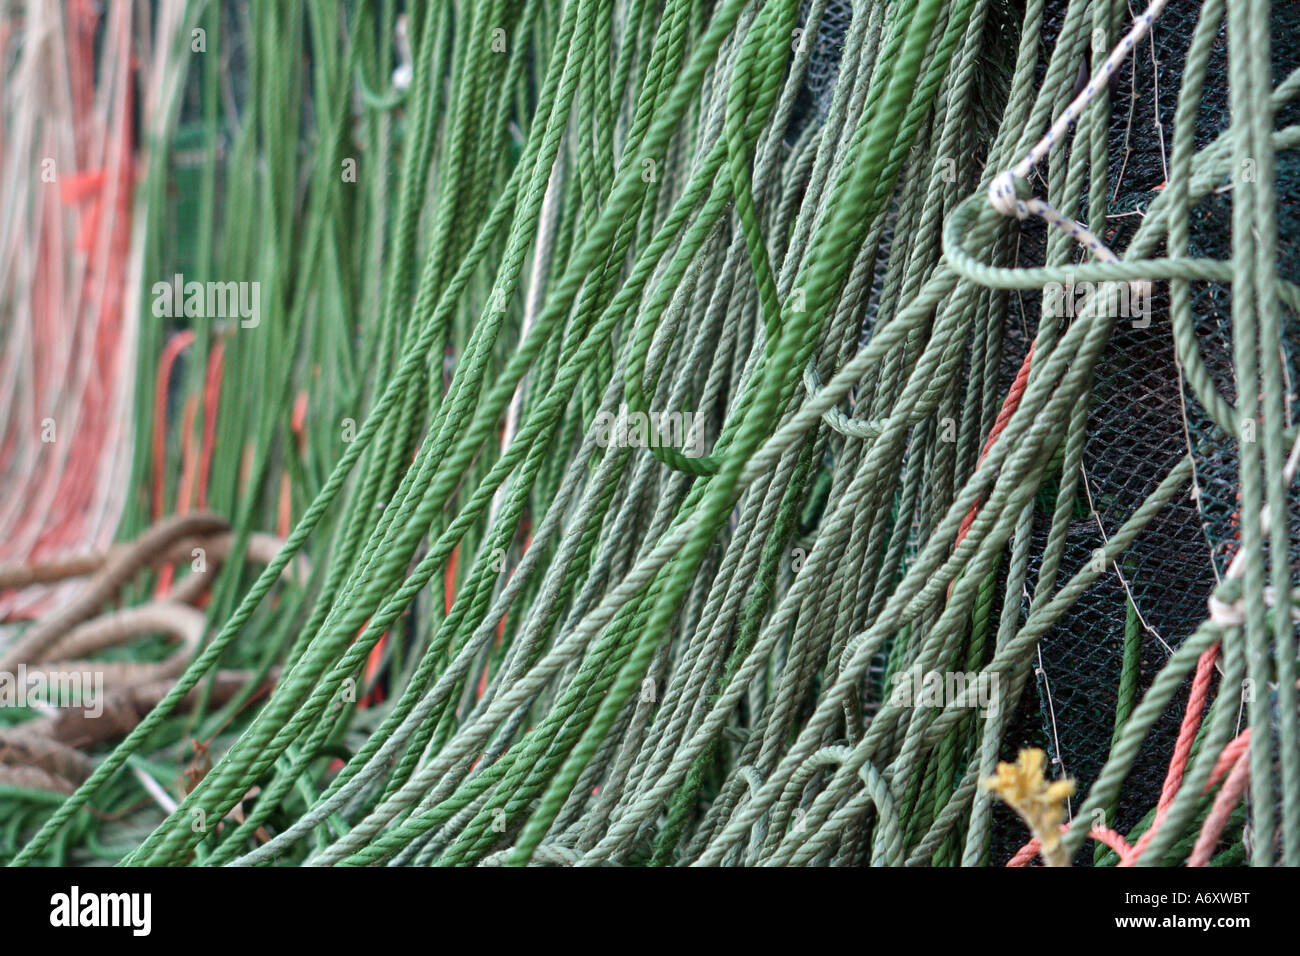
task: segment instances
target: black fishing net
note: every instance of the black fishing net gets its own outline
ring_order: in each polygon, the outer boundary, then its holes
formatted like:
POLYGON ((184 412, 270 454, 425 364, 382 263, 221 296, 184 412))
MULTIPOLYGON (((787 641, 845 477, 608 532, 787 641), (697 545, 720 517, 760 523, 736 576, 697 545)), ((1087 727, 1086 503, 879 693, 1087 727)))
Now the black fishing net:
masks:
MULTIPOLYGON (((1003 742, 1002 758, 1012 760, 1020 747, 1041 746, 1053 761, 1048 775, 1074 777, 1080 798, 1087 793, 1109 755, 1118 717, 1138 702, 1170 655, 1205 618, 1209 594, 1237 548, 1238 464, 1235 441, 1222 434, 1181 379, 1172 336, 1167 283, 1159 283, 1145 306, 1128 299, 1096 371, 1077 499, 1054 588, 1084 567, 1189 451, 1196 467, 1196 489, 1177 498, 1040 641, 1032 679, 1003 742), (1125 685, 1125 645, 1136 668, 1125 685)), ((1137 51, 1111 81, 1107 223, 1091 224, 1112 248, 1125 249, 1167 179, 1175 109, 1186 54, 1201 11, 1199 5, 1170 4, 1137 51)), ((1108 823, 1124 833, 1140 823, 1157 801, 1188 695, 1185 687, 1174 698, 1147 737, 1108 823)), ((1225 400, 1233 402, 1230 286, 1220 283, 1191 283, 1192 313, 1203 358, 1225 400)), ((818 31, 789 141, 805 121, 826 116, 852 6, 832 0, 818 31)), ((1300 277, 1300 159, 1286 151, 1277 156, 1279 261, 1283 276, 1300 277)), ((1226 183, 1190 210, 1190 255, 1228 261, 1231 256, 1232 199, 1226 183)), ((1009 296, 1002 368, 1002 395, 1009 388, 1037 330, 1044 297, 1033 290, 1009 296)), ((1229 123, 1225 27, 1221 26, 1206 76, 1195 143, 1201 150, 1226 130, 1229 123)), ((1039 495, 1023 609, 1027 613, 1051 527, 1056 489, 1045 487, 1039 495)), ((1005 807, 997 805, 991 862, 1004 863, 1024 842, 1023 829, 1005 807)), ((1047 228, 1033 219, 1020 225, 1019 259, 1024 265, 1044 262, 1047 228)), ((1284 342, 1291 402, 1300 383, 1300 321, 1287 312, 1284 342)), ((1275 6, 1273 37, 1300 36, 1300 4, 1275 6)), ((1300 65, 1300 53, 1292 43, 1273 44, 1275 85, 1300 65)), ((1044 23, 1044 50, 1051 50, 1066 14, 1067 0, 1049 0, 1044 23)), ((1290 103, 1277 118, 1277 129, 1298 121, 1300 107, 1290 103)), ((887 238, 880 251, 874 285, 877 293, 891 247, 887 238)), ((869 338, 873 308, 864 315, 863 341, 869 338)), ((1095 69, 1096 62, 1082 61, 1081 76, 1095 69)), ((877 681, 886 664, 883 653, 875 668, 877 681)), ((1009 16, 1020 22, 1023 2, 1009 16)))
POLYGON ((800 42, 811 45, 808 65, 786 136, 786 141, 792 143, 809 123, 824 119, 830 107, 843 53, 845 38, 852 20, 852 5, 850 0, 830 0, 815 31, 808 35, 808 22, 812 9, 811 0, 803 0, 799 17, 800 42))
MULTIPOLYGON (((1083 462, 1086 479, 1076 517, 1070 524, 1059 582, 1083 566, 1190 449, 1198 486, 1163 511, 1105 576, 1096 582, 1039 643, 1033 700, 1022 704, 1018 723, 1005 741, 1004 760, 1025 744, 1044 747, 1054 764, 1052 776, 1071 775, 1085 795, 1108 757, 1120 701, 1126 635, 1138 641, 1137 700, 1172 653, 1206 616, 1206 598, 1237 548, 1238 460, 1235 443, 1214 424, 1179 377, 1169 319, 1167 285, 1159 284, 1152 299, 1148 326, 1142 316, 1121 316, 1097 369, 1083 462)), ((1123 250, 1148 207, 1165 183, 1176 96, 1183 63, 1199 11, 1197 6, 1170 4, 1135 57, 1113 81, 1109 181, 1112 194, 1104 241, 1123 250)), ((1184 688, 1148 735, 1109 823, 1125 833, 1156 805, 1186 701, 1184 688)), ((1192 283, 1192 309, 1203 356, 1223 397, 1232 403, 1231 294, 1227 284, 1192 283)), ((1228 260, 1231 256, 1231 197, 1225 188, 1205 198, 1191 213, 1191 256, 1228 260)), ((1300 166, 1292 153, 1278 156, 1280 264, 1283 275, 1299 275, 1300 166)), ((1196 143, 1199 150, 1228 127, 1227 71, 1222 30, 1206 78, 1196 143)), ((1004 371, 1009 386, 1036 326, 1041 297, 1012 297, 1004 371)), ((1300 378, 1300 325, 1289 312, 1283 342, 1292 401, 1300 378)), ((1274 36, 1300 36, 1300 12, 1294 4, 1275 8, 1274 36)), ((1294 44, 1274 45, 1275 84, 1300 64, 1294 44)), ((1022 842, 1018 833, 995 827, 994 863, 1003 862, 1022 842)), ((1035 522, 1034 553, 1040 555, 1051 523, 1050 500, 1035 522)), ((1021 242, 1022 257, 1042 255, 1042 229, 1029 228, 1021 242)), ((1065 4, 1051 2, 1049 32, 1057 29, 1065 4)), ((1292 106, 1276 123, 1294 122, 1292 106)))

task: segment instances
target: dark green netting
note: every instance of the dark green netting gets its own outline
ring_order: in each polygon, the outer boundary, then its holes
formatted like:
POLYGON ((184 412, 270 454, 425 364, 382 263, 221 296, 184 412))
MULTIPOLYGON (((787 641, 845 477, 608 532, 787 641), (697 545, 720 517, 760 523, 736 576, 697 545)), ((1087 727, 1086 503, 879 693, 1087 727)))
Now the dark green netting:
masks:
MULTIPOLYGON (((1121 682, 1126 631, 1140 639, 1139 695, 1171 654, 1205 617, 1207 597, 1237 548, 1238 464, 1233 441, 1225 438, 1180 379, 1169 328, 1167 287, 1160 285, 1152 298, 1149 328, 1136 328, 1143 321, 1121 318, 1098 369, 1084 457, 1094 515, 1081 514, 1070 528, 1063 573, 1069 575, 1082 566, 1115 530, 1189 449, 1194 456, 1199 496, 1184 495, 1153 521, 1111 574, 1094 584, 1040 644, 1036 714, 1022 713, 1020 725, 1007 742, 1008 759, 1021 744, 1043 746, 1059 772, 1074 777, 1085 793, 1109 755, 1121 682)), ((1109 183, 1112 191, 1105 240, 1115 248, 1124 248, 1151 199, 1164 186, 1168 144, 1183 61, 1199 11, 1194 5, 1171 4, 1153 29, 1154 52, 1144 47, 1112 83, 1109 183), (1155 124, 1157 87, 1164 140, 1155 124)), ((1123 792, 1113 824, 1125 833, 1149 813, 1158 798, 1186 700, 1181 691, 1148 736, 1123 792)), ((1192 307, 1202 354, 1222 395, 1231 403, 1236 397, 1232 379, 1231 292, 1225 284, 1193 282, 1192 307)), ((1278 157, 1279 267, 1283 276, 1300 277, 1300 157, 1283 153, 1278 157)), ((1193 208, 1190 255, 1226 260, 1231 257, 1231 194, 1220 191, 1193 208)), ((1197 138, 1198 150, 1228 128, 1226 68, 1222 29, 1206 80, 1197 138)), ((1004 377, 1008 386, 1037 323, 1040 296, 1026 292, 1010 314, 1004 377)), ((1291 401, 1300 400, 1300 320, 1290 313, 1282 347, 1292 383, 1291 401)), ((1275 83, 1300 65, 1300 49, 1291 42, 1273 45, 1275 83)), ((1274 36, 1300 36, 1300 8, 1292 4, 1274 8, 1274 36)), ((1037 243, 1022 243, 1023 258, 1035 262, 1042 253, 1040 227, 1037 243)), ((1036 554, 1045 540, 1050 511, 1039 516, 1036 554)), ((1278 129, 1300 116, 1294 103, 1277 117, 1278 129)), ((1293 538, 1300 529, 1293 493, 1293 538)), ((1020 844, 1011 839, 1000 847, 1005 854, 1020 844)))

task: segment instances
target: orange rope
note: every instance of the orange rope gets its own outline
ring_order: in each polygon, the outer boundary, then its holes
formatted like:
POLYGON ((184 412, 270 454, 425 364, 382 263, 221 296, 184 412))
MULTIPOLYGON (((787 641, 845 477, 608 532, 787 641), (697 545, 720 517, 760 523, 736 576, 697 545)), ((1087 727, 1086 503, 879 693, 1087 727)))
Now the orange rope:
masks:
POLYGON ((204 397, 204 429, 201 459, 199 471, 198 507, 201 511, 206 509, 210 469, 215 437, 218 407, 224 368, 224 340, 219 338, 210 351, 205 380, 204 397))
POLYGON ((1249 753, 1241 752, 1230 774, 1216 797, 1188 860, 1188 867, 1202 867, 1208 864, 1233 811, 1249 783, 1249 753))
MULTIPOLYGON (((1215 644, 1202 653, 1198 661, 1188 701, 1152 825, 1134 845, 1130 846, 1120 838, 1122 849, 1104 840, 1120 857, 1120 867, 1131 867, 1137 862, 1163 823, 1181 785, 1208 698, 1211 678, 1220 646, 1215 644)), ((1243 734, 1229 744, 1219 757, 1207 787, 1207 791, 1221 776, 1225 767, 1233 765, 1248 745, 1250 732, 1248 728, 1243 734)), ((1038 854, 1038 844, 1036 838, 1021 848, 1007 865, 1024 866, 1038 854)), ((1091 836, 1106 828, 1094 828, 1091 836)), ((1206 828, 1211 827, 1211 819, 1206 820, 1206 828)), ((1203 828, 1202 839, 1206 832, 1203 828)))
MULTIPOLYGON (((977 465, 983 463, 1017 408, 1025 390, 1034 352, 1032 343, 1014 380, 988 436, 977 465)), ((961 524, 953 548, 961 544, 977 516, 979 505, 978 500, 971 508, 961 524)))
POLYGON ((1155 818, 1151 826, 1134 847, 1130 856, 1121 860, 1120 866, 1134 866, 1163 823, 1181 785, 1208 696, 1210 681, 1219 648, 1217 643, 1203 651, 1198 661, 1188 702, 1157 807, 1155 818))
POLYGON ((1249 727, 1244 730, 1225 747, 1216 762, 1205 789, 1206 794, 1213 788, 1226 773, 1232 769, 1243 752, 1248 749, 1252 732, 1249 727))
MULTIPOLYGON (((1122 859, 1131 849, 1124 837, 1116 831, 1104 826, 1090 828, 1088 837, 1102 843, 1117 853, 1122 859)), ((1018 851, 1007 863, 1008 867, 1026 867, 1040 852, 1041 844, 1038 838, 1034 837, 1018 851)), ((1069 824, 1061 824, 1061 833, 1067 832, 1069 824)))
POLYGON ((184 330, 173 336, 166 346, 160 358, 154 396, 154 417, 153 442, 154 474, 152 515, 155 521, 161 519, 165 506, 165 494, 166 408, 170 379, 175 362, 181 352, 193 342, 196 334, 191 330, 184 330))

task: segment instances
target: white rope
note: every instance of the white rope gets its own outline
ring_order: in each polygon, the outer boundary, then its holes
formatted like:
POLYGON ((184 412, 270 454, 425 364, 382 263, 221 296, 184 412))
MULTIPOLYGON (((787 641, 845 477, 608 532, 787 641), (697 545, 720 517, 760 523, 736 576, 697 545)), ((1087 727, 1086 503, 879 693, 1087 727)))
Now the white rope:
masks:
POLYGON ((1070 236, 1103 262, 1118 262, 1118 258, 1098 237, 1083 224, 1062 215, 1046 201, 1035 197, 1020 199, 1017 189, 1017 181, 1027 180, 1035 167, 1078 118, 1091 100, 1108 85, 1110 79, 1145 35, 1163 10, 1168 0, 1153 0, 1146 10, 1137 17, 1131 29, 1110 54, 1085 87, 1066 108, 1048 131, 1016 166, 994 177, 988 188, 990 203, 1002 215, 1024 220, 1033 215, 1070 236))

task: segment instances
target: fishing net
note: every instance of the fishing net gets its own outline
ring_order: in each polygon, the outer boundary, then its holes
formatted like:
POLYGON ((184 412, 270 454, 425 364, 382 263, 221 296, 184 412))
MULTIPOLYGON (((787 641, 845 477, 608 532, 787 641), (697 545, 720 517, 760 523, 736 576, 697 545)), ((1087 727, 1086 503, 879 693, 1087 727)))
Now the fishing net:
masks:
MULTIPOLYGON (((1196 476, 1191 491, 1156 517, 1108 576, 1091 586, 1040 643, 1034 671, 1042 728, 1022 727, 1023 739, 1040 741, 1060 771, 1089 786, 1108 757, 1124 695, 1144 692, 1169 656, 1201 624, 1208 599, 1237 547, 1238 461, 1233 448, 1183 383, 1171 340, 1161 322, 1169 307, 1167 294, 1155 294, 1145 313, 1122 316, 1097 370, 1083 455, 1087 500, 1067 533, 1063 571, 1069 575, 1085 565, 1182 456, 1192 455, 1196 476), (1126 646, 1132 674, 1126 679, 1126 646)), ((1152 41, 1112 83, 1113 112, 1109 132, 1109 180, 1114 200, 1105 238, 1121 248, 1133 237, 1133 221, 1167 180, 1168 145, 1164 137, 1174 122, 1174 96, 1197 17, 1194 8, 1170 9, 1153 31, 1152 41)), ((1132 770, 1116 816, 1121 831, 1135 827, 1158 799, 1187 698, 1176 694, 1146 740, 1132 770)), ((1231 354, 1231 293, 1225 286, 1205 283, 1194 287, 1191 301, 1200 350, 1220 394, 1234 402, 1231 354)), ((1189 248, 1193 255, 1224 259, 1231 255, 1231 205, 1223 193, 1207 197, 1193 213, 1189 248)), ((1226 53, 1218 44, 1211 56, 1195 143, 1201 149, 1228 128, 1226 53)), ((1008 383, 1028 344, 1022 330, 1035 328, 1041 297, 1030 294, 1012 324, 1008 383)), ((1295 163, 1283 160, 1278 166, 1279 222, 1295 215, 1295 163)), ((1279 345, 1286 357, 1287 381, 1296 381, 1300 328, 1289 314, 1279 345)), ((1273 77, 1277 84, 1300 65, 1294 51, 1281 44, 1274 50, 1273 77)), ((1279 272, 1284 275, 1300 274, 1294 241, 1279 245, 1279 272)), ((1294 9, 1275 9, 1273 27, 1282 35, 1297 28, 1294 9)), ((1045 542, 1046 515, 1036 520, 1038 546, 1045 542)))

